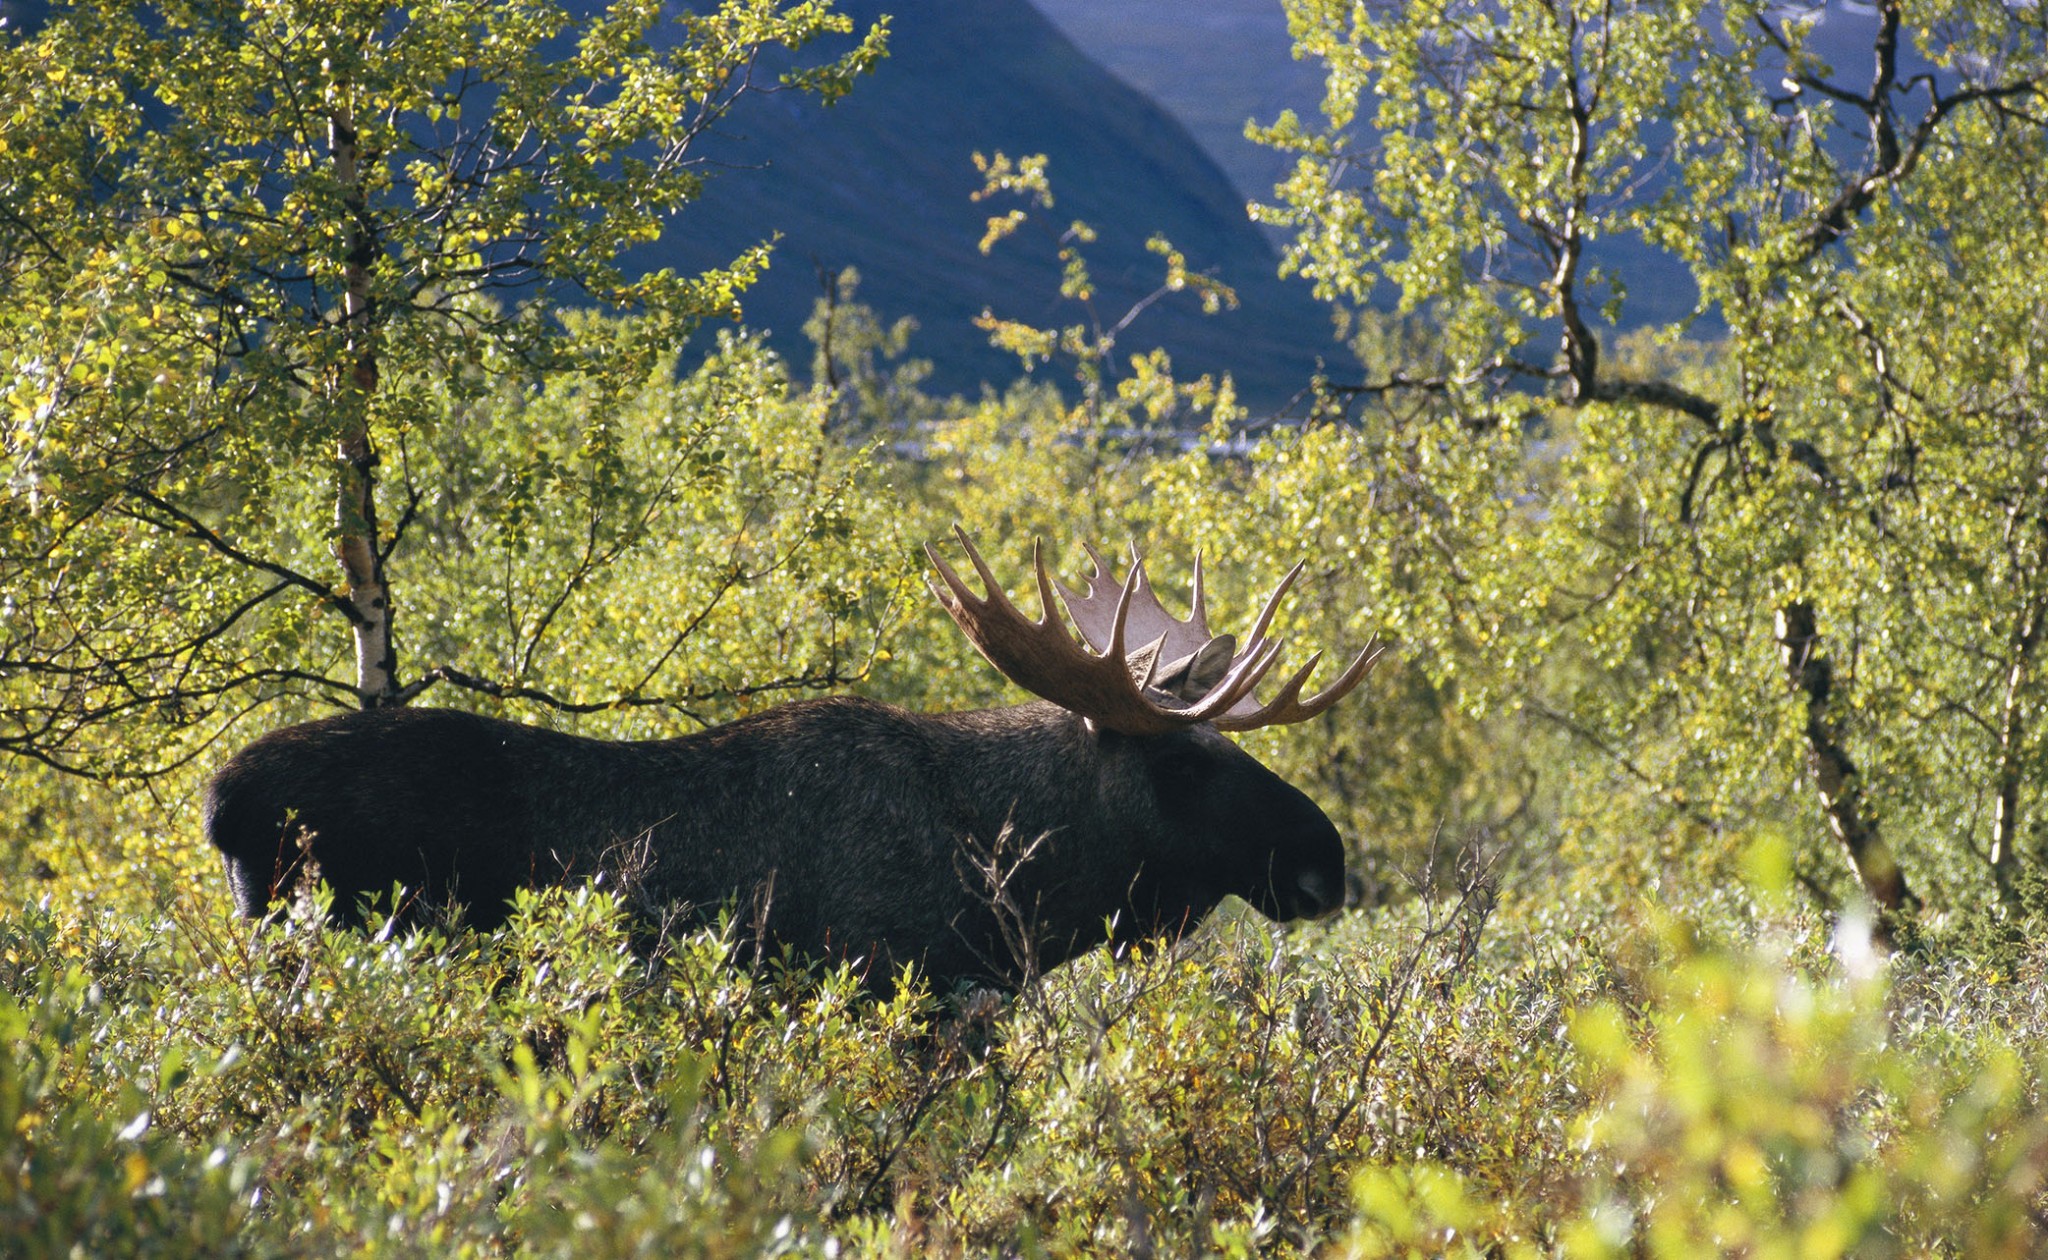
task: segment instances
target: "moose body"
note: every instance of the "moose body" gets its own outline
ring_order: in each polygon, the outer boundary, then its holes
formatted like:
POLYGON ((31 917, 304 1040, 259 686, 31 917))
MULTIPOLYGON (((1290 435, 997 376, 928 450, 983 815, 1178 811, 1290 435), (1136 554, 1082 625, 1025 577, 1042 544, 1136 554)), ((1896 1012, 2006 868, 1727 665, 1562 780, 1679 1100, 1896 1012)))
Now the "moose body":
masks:
POLYGON ((402 884, 427 904, 460 904, 479 927, 502 922, 515 889, 602 875, 648 911, 737 903, 744 923, 813 956, 862 959, 878 977, 914 960, 935 980, 1013 981, 1026 964, 1050 967, 1105 939, 1105 923, 1123 940, 1190 927, 1233 892, 1276 919, 1323 913, 1342 900, 1343 850, 1336 830, 1308 798, 1212 730, 1144 738, 1091 733, 1080 719, 1050 703, 947 715, 918 715, 854 698, 798 702, 678 740, 599 741, 447 709, 366 710, 285 729, 252 743, 214 778, 205 816, 241 910, 256 916, 296 878, 302 834, 343 920, 353 920, 359 898, 402 884), (1006 911, 989 876, 1008 878, 1006 911))
POLYGON ((334 890, 336 919, 357 922, 361 898, 406 889, 401 911, 460 904, 476 926, 501 923, 516 889, 601 877, 652 916, 735 904, 743 930, 813 956, 861 961, 871 982, 888 983, 899 965, 917 963, 939 988, 964 979, 1006 985, 1100 943, 1184 931, 1233 893, 1276 920, 1323 914, 1342 904, 1345 854, 1336 829, 1310 799, 1218 733, 1313 715, 1351 687, 1370 662, 1367 654, 1316 701, 1297 702, 1305 668, 1270 706, 1243 699, 1279 650, 1261 637, 1277 593, 1242 655, 1202 627, 1199 575, 1193 616, 1168 628, 1133 665, 1121 643, 1134 595, 1159 608, 1135 566, 1109 623, 1103 602, 1063 593, 1078 624, 1105 626, 1104 654, 1082 653, 1053 619, 1023 621, 968 546, 992 593, 978 601, 941 562, 947 607, 986 655, 1015 680, 1055 701, 951 714, 917 714, 850 697, 797 702, 674 740, 606 742, 453 710, 373 709, 281 729, 254 742, 220 769, 206 791, 205 822, 241 911, 258 917, 312 865, 334 890), (1164 672, 1156 659, 1176 635, 1201 647, 1164 672), (1209 696, 1208 710, 1181 703, 1180 695, 1209 696))

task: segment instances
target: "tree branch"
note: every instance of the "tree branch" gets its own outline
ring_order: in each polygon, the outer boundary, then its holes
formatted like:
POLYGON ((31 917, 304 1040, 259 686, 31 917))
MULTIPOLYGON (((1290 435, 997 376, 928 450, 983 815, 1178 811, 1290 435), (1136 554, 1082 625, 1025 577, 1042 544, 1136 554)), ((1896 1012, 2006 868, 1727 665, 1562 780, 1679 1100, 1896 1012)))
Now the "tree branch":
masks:
POLYGON ((360 616, 347 600, 341 598, 326 585, 275 562, 264 560, 237 547, 190 514, 138 483, 130 483, 123 491, 169 519, 170 524, 140 512, 126 513, 137 519, 202 543, 219 554, 244 567, 269 574, 312 595, 327 606, 341 612, 353 622, 360 616))
POLYGON ((1841 734, 1831 712, 1834 681, 1833 663, 1818 651, 1820 637, 1813 607, 1802 600, 1785 604, 1777 613, 1776 632, 1788 683, 1804 697, 1807 711, 1805 730, 1809 762, 1831 830, 1842 843, 1853 869, 1879 911, 1873 930, 1874 940, 1888 950, 1896 947, 1895 928, 1917 916, 1922 903, 1909 887, 1888 844, 1863 808, 1857 767, 1843 746, 1841 734))

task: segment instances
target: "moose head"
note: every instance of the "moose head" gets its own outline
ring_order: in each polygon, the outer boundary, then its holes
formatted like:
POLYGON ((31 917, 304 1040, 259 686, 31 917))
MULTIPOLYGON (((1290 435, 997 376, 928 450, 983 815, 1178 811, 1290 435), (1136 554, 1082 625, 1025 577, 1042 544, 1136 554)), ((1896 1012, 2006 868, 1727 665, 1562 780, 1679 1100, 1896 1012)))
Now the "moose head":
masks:
POLYGON ((1114 581, 1110 564, 1092 545, 1084 544, 1092 566, 1083 592, 1049 578, 1040 546, 1034 541, 1033 564, 1042 616, 1031 620, 1011 601, 964 529, 955 533, 987 593, 978 597, 930 543, 924 548, 941 582, 929 584, 942 605, 989 663, 1013 682, 1079 719, 1099 740, 1131 745, 1153 769, 1161 811, 1186 819, 1185 836, 1221 839, 1213 866, 1249 868, 1252 883, 1231 889, 1275 919, 1299 918, 1337 908, 1343 893, 1342 844, 1314 803, 1214 732, 1238 732, 1313 719, 1355 688, 1380 655, 1377 642, 1366 645, 1334 683, 1305 702, 1299 697, 1323 655, 1316 652, 1263 704, 1254 690, 1280 659, 1283 643, 1267 636, 1274 616, 1303 567, 1298 562, 1275 588, 1243 641, 1209 631, 1201 557, 1195 563, 1189 616, 1175 619, 1158 601, 1136 548, 1124 580, 1114 581), (1070 635, 1052 610, 1055 590, 1080 637, 1070 635))

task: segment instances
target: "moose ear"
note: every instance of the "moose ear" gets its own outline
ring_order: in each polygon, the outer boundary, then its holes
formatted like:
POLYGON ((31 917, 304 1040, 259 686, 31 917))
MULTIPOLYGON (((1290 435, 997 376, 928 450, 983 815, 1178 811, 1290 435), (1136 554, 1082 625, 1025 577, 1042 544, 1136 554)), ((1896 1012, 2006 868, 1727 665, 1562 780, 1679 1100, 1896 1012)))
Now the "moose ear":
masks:
POLYGON ((1187 702, 1199 701, 1220 683, 1232 665, 1236 646, 1234 635, 1224 634, 1213 638, 1192 654, 1157 668, 1149 685, 1187 702))
POLYGON ((1163 636, 1142 647, 1127 652, 1125 660, 1132 679, 1141 688, 1163 686, 1155 677, 1160 669, 1165 640, 1163 636))

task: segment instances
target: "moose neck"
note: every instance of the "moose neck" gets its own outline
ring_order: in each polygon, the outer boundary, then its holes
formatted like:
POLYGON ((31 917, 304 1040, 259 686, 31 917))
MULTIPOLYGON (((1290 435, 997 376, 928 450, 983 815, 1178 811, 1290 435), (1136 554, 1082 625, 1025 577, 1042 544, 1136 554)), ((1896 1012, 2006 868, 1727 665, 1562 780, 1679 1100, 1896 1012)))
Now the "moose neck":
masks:
POLYGON ((1104 942, 1106 933, 1122 943, 1193 926, 1221 898, 1177 855, 1171 830, 1160 813, 1141 738, 1099 732, 1083 719, 1051 703, 1036 702, 1014 707, 945 715, 937 726, 964 782, 969 783, 972 817, 965 840, 986 886, 969 892, 989 895, 995 917, 1011 916, 1010 929, 1026 923, 1036 955, 1030 963, 1043 970, 1104 942))

